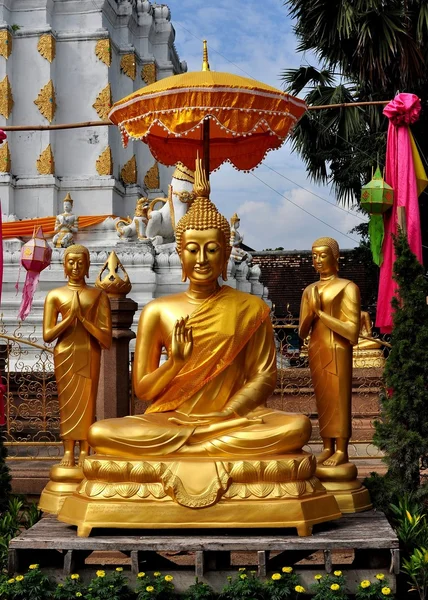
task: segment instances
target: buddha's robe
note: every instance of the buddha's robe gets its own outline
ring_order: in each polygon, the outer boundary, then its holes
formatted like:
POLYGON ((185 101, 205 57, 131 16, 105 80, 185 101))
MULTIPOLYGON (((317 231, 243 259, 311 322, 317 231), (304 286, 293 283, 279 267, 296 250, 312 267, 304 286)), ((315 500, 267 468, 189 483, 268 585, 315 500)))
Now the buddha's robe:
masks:
MULTIPOLYGON (((89 334, 80 321, 76 319, 73 325, 67 328, 60 337, 54 349, 54 364, 60 412, 60 434, 62 439, 81 440, 86 440, 89 428, 95 420, 95 404, 97 395, 100 367, 101 348, 100 344, 93 336, 89 334)), ((82 313, 86 320, 97 325, 101 329, 109 329, 109 299, 103 291, 92 288, 84 288, 81 293, 89 298, 82 306, 82 313)), ((64 319, 71 308, 72 294, 70 294, 69 299, 59 305, 58 310, 64 319)))
MULTIPOLYGON (((97 422, 90 428, 89 443, 98 453, 130 457, 180 455, 221 457, 228 458, 266 456, 300 450, 310 437, 311 427, 309 419, 301 415, 290 415, 267 408, 264 403, 276 386, 276 354, 268 307, 262 300, 224 285, 216 294, 205 301, 190 316, 187 325, 192 327, 194 344, 192 355, 179 373, 154 401, 145 414, 97 422), (204 414, 225 410, 230 401, 236 410, 230 418, 204 418, 204 414)), ((164 343, 169 354, 171 346, 171 334, 164 343)))
MULTIPOLYGON (((350 341, 332 330, 316 316, 312 322, 312 326, 308 351, 309 363, 316 401, 321 438, 351 438, 352 357, 353 347, 350 341)), ((311 302, 312 288, 317 285, 320 295, 322 311, 341 321, 354 324, 354 328, 358 333, 360 318, 359 288, 354 283, 348 280, 339 278, 334 278, 325 282, 321 280, 307 287, 304 292, 301 305, 300 320, 301 324, 308 319, 311 312, 311 302)))

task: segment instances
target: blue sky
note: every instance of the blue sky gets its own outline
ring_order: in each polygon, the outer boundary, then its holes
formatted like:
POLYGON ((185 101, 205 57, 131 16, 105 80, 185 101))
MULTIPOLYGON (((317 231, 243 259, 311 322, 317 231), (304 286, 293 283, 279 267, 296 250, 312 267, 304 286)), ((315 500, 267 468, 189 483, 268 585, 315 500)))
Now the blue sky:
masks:
MULTIPOLYGON (((238 172, 227 163, 211 176, 211 198, 228 219, 236 211, 241 218, 241 230, 247 244, 256 249, 283 247, 287 249, 308 249, 316 238, 327 235, 336 238, 342 248, 354 248, 357 237, 348 233, 350 229, 361 222, 362 217, 337 208, 334 196, 327 187, 317 186, 308 180, 303 163, 299 156, 291 151, 289 141, 279 150, 270 152, 254 174, 238 172), (308 212, 326 223, 322 223, 308 214, 308 212), (298 206, 286 200, 284 195, 298 206)), ((295 50, 297 42, 292 30, 292 23, 281 0, 165 0, 171 10, 171 19, 176 32, 176 46, 181 60, 186 60, 189 71, 201 69, 202 39, 208 39, 210 66, 212 70, 233 72, 239 75, 253 77, 268 84, 281 88, 281 71, 315 61, 311 56, 298 55, 295 50)))

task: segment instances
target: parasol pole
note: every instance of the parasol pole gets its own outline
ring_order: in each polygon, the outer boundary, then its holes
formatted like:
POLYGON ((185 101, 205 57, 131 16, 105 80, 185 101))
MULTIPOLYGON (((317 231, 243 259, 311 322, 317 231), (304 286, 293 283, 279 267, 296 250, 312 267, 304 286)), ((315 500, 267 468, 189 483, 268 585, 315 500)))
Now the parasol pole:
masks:
MULTIPOLYGON (((207 180, 209 184, 210 170, 209 166, 210 164, 210 119, 208 116, 204 118, 202 130, 203 152, 203 162, 207 180)), ((208 55, 207 40, 203 40, 203 54, 202 71, 210 71, 210 68, 208 59, 208 55)))

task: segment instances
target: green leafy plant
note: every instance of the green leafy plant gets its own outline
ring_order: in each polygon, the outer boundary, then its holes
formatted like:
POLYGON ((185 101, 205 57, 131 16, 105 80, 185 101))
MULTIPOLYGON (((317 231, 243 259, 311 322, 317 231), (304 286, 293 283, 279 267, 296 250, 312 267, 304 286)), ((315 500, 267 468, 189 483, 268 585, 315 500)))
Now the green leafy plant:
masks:
POLYGON ((124 576, 122 567, 118 567, 112 573, 107 573, 103 570, 97 570, 95 579, 93 578, 87 588, 84 600, 126 600, 132 596, 132 592, 128 585, 127 581, 124 576))
POLYGON ((82 582, 79 574, 75 573, 67 577, 64 582, 58 583, 51 597, 55 600, 70 600, 76 598, 80 598, 84 599, 86 592, 86 588, 82 582))
POLYGON ((393 597, 391 589, 388 584, 388 582, 385 578, 383 574, 377 574, 376 577, 376 581, 372 582, 366 579, 366 580, 361 581, 357 590, 355 598, 357 600, 380 600, 388 598, 392 599, 393 597))
POLYGON ((295 598, 300 594, 299 590, 301 587, 299 578, 292 567, 286 566, 281 569, 281 572, 273 573, 267 583, 268 596, 270 600, 286 600, 295 598))
MULTIPOLYGON (((0 433, 0 514, 7 510, 9 503, 11 491, 11 476, 8 467, 6 463, 7 454, 7 450, 3 443, 3 439, 0 433)), ((1 427, 0 432, 1 434, 1 427)))
POLYGON ((311 586, 314 595, 313 600, 347 600, 348 596, 345 589, 345 579, 341 570, 337 570, 331 575, 315 575, 316 583, 311 586))
POLYGON ((390 508, 394 528, 403 548, 404 554, 411 554, 415 547, 428 547, 428 524, 426 518, 425 509, 423 503, 414 498, 410 495, 406 495, 398 501, 397 504, 391 503, 390 508))
POLYGON ((40 570, 38 564, 34 564, 29 567, 28 572, 24 575, 16 575, 14 578, 4 579, 0 586, 0 597, 4 600, 46 600, 51 597, 51 593, 53 589, 53 584, 49 577, 40 570))
POLYGON ((197 577, 195 583, 188 588, 183 597, 183 600, 214 600, 217 596, 216 592, 206 583, 200 582, 197 577))
POLYGON ((240 600, 244 599, 253 600, 265 600, 267 597, 267 587, 256 575, 256 571, 251 571, 247 572, 245 568, 241 568, 235 577, 228 577, 228 582, 220 594, 220 600, 240 600))
POLYGON ((409 558, 403 560, 403 565, 402 570, 410 579, 409 583, 412 585, 411 591, 416 591, 419 595, 420 600, 425 600, 428 596, 428 547, 423 547, 421 548, 415 548, 413 552, 409 558))
POLYGON ((141 572, 137 575, 137 583, 136 588, 137 600, 172 600, 176 597, 174 584, 173 583, 173 576, 168 574, 164 576, 159 572, 155 572, 151 575, 141 572))

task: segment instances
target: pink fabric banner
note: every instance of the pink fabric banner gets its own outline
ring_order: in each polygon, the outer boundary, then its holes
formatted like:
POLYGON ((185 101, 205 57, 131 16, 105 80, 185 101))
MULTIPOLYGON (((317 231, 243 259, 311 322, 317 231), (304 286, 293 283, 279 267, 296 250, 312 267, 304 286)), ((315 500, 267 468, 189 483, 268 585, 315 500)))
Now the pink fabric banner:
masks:
POLYGON ((397 223, 398 207, 405 207, 406 217, 407 234, 410 246, 418 260, 422 262, 422 247, 417 184, 409 130, 409 126, 418 120, 421 108, 420 100, 415 94, 400 93, 385 108, 383 112, 390 120, 388 129, 385 180, 394 190, 394 203, 391 211, 385 214, 385 234, 382 251, 383 255, 383 261, 380 272, 376 322, 382 333, 391 333, 393 324, 392 319, 393 315, 391 300, 398 290, 393 277, 393 268, 395 257, 392 235, 397 233, 397 223))

